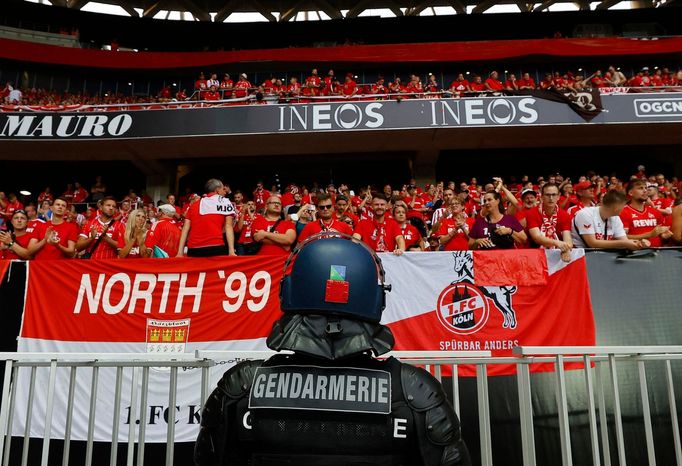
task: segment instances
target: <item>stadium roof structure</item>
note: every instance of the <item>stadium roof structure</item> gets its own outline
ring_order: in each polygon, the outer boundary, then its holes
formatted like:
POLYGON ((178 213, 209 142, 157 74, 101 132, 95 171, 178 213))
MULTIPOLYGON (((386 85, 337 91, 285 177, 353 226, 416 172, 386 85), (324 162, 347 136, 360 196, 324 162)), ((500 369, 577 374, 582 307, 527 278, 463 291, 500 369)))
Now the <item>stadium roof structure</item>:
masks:
POLYGON ((249 22, 260 21, 281 22, 353 18, 367 16, 379 16, 388 17, 458 15, 485 13, 534 12, 553 11, 578 11, 620 9, 653 8, 675 4, 682 0, 636 0, 632 1, 614 0, 547 0, 541 1, 507 0, 96 0, 26 0, 35 3, 48 4, 78 10, 150 18, 213 22, 249 22))

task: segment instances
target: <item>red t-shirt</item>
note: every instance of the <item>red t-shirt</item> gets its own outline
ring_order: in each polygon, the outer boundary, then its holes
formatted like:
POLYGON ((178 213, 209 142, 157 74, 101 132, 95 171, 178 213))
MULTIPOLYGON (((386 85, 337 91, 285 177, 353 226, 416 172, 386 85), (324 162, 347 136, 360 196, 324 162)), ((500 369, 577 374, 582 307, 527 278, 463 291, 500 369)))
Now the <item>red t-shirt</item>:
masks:
POLYGON ((246 80, 240 80, 234 85, 235 93, 235 97, 237 98, 241 98, 246 96, 248 92, 248 91, 252 86, 250 82, 246 80))
POLYGON ((390 252, 396 249, 396 237, 401 236, 402 232, 396 221, 391 219, 385 218, 383 223, 379 223, 373 219, 366 219, 359 222, 356 227, 354 233, 359 234, 361 238, 369 247, 378 252, 390 252))
MULTIPOLYGON (((72 241, 76 242, 78 238, 78 226, 74 223, 65 221, 55 225, 50 221, 36 225, 35 236, 38 240, 42 240, 46 236, 47 228, 51 227, 55 231, 59 238, 59 244, 68 248, 68 241, 72 241)), ((34 260, 54 260, 69 259, 58 249, 56 245, 47 242, 43 248, 34 255, 34 260)))
POLYGON ((236 213, 234 208, 228 216, 221 213, 201 213, 201 208, 202 202, 218 195, 216 194, 211 194, 191 205, 186 213, 185 219, 191 221, 191 228, 187 240, 187 248, 196 248, 216 246, 221 246, 225 245, 223 235, 226 217, 230 216, 234 217, 236 213))
MULTIPOLYGON (((626 233, 630 235, 641 235, 649 232, 659 225, 663 225, 663 217, 661 213, 655 209, 649 206, 645 206, 643 211, 639 211, 627 204, 620 215, 626 233)), ((658 236, 647 239, 651 242, 651 247, 661 247, 662 243, 661 237, 658 236)))
MULTIPOLYGON (((23 235, 14 237, 14 242, 18 245, 24 248, 28 248, 29 242, 35 236, 32 234, 27 232, 23 235)), ((8 249, 0 250, 0 259, 9 260, 22 260, 13 250, 8 249)))
POLYGON ((567 231, 571 232, 571 216, 564 210, 559 208, 555 219, 552 217, 546 217, 543 222, 543 216, 540 210, 541 206, 536 208, 529 209, 526 214, 526 229, 529 230, 532 228, 539 228, 542 235, 551 239, 559 240, 563 240, 562 232, 567 231))
POLYGON ((308 223, 301 232, 298 238, 299 244, 309 237, 315 234, 327 231, 335 231, 351 235, 353 234, 353 230, 347 223, 334 219, 333 218, 329 224, 324 224, 322 220, 317 220, 317 221, 308 223))
MULTIPOLYGON (((444 251, 449 251, 468 250, 468 238, 462 230, 456 226, 456 222, 454 218, 447 218, 442 221, 439 229, 437 233, 437 236, 449 235, 452 231, 457 230, 457 232, 444 246, 444 251)), ((465 220, 469 230, 471 229, 476 219, 470 217, 465 220)))
MULTIPOLYGON (((261 215, 257 215, 251 225, 251 237, 257 231, 269 231, 278 234, 283 234, 290 230, 295 230, 295 226, 294 223, 286 220, 280 221, 274 231, 270 231, 277 221, 278 220, 269 220, 261 215)), ((257 255, 278 255, 287 256, 291 248, 290 246, 284 246, 276 244, 269 244, 263 243, 257 255)))
POLYGON ((165 219, 161 219, 152 225, 151 229, 149 230, 145 239, 145 246, 151 250, 156 245, 172 257, 176 255, 178 250, 181 233, 177 223, 173 220, 165 219))
MULTIPOLYGON (((81 230, 80 237, 89 237, 91 228, 94 226, 96 234, 95 239, 85 251, 91 251, 95 243, 105 229, 107 229, 108 222, 104 223, 97 217, 86 222, 81 230)), ((113 248, 103 240, 92 253, 91 259, 114 259, 118 258, 118 252, 117 248, 113 248)), ((118 242, 119 236, 123 236, 125 233, 125 225, 119 221, 116 221, 105 233, 113 240, 118 242)))

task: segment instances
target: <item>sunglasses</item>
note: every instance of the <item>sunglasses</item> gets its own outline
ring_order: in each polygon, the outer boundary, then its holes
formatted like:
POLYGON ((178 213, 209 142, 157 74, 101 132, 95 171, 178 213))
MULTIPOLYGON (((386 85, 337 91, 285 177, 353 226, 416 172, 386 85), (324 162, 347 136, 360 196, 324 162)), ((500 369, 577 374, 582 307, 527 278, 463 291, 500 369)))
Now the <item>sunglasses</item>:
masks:
POLYGON ((328 205, 318 205, 317 208, 321 210, 326 210, 331 209, 334 207, 330 204, 328 205))

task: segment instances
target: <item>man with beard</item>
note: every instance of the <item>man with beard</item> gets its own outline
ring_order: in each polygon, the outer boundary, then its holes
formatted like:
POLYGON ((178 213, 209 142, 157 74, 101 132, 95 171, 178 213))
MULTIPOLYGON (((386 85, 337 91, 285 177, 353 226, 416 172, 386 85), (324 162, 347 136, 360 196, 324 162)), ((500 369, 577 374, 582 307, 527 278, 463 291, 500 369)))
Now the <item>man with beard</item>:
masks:
POLYGON ((559 208, 558 204, 559 194, 559 190, 557 185, 553 183, 546 183, 541 189, 542 203, 535 208, 530 210, 526 215, 527 228, 532 244, 545 248, 551 249, 556 248, 561 250, 561 258, 566 262, 570 262, 570 252, 573 245, 571 237, 571 219, 567 212, 559 208))
POLYGON ((373 218, 361 220, 358 224, 353 234, 355 238, 363 241, 376 252, 392 252, 396 255, 401 255, 405 250, 405 240, 397 223, 394 219, 386 218, 387 204, 387 200, 383 194, 376 193, 372 198, 372 204, 373 218))
POLYGON ((123 229, 125 225, 115 220, 115 216, 117 212, 116 200, 112 197, 105 197, 102 201, 99 215, 85 223, 82 229, 76 245, 76 251, 88 250, 85 252, 93 259, 114 259, 118 258, 118 237, 124 233, 123 229))
POLYGON ((66 219, 68 205, 66 200, 62 198, 56 198, 52 206, 52 210, 53 214, 51 220, 42 224, 38 227, 34 238, 32 238, 29 244, 29 249, 35 260, 47 260, 72 259, 76 251, 76 242, 78 238, 78 229, 75 223, 68 222, 66 219))

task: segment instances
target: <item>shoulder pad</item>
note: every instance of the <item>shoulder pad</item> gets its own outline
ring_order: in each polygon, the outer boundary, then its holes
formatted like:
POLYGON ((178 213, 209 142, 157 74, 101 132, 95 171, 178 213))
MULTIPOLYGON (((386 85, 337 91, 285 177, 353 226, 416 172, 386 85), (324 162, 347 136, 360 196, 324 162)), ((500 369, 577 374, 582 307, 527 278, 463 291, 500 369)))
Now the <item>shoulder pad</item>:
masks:
POLYGON ((425 418, 427 436, 432 443, 438 445, 445 445, 452 444, 460 440, 460 435, 459 423, 452 407, 448 403, 444 403, 427 411, 425 418))
POLYGON ((401 380, 404 397, 410 408, 416 411, 425 411, 430 409, 443 403, 446 399, 441 385, 433 376, 423 369, 415 367, 409 364, 403 364, 401 368, 401 380))
POLYGON ((228 397, 234 399, 243 397, 250 391, 253 381, 256 369, 265 361, 261 360, 251 360, 239 363, 235 365, 227 371, 226 371, 218 384, 218 388, 224 392, 228 397))

